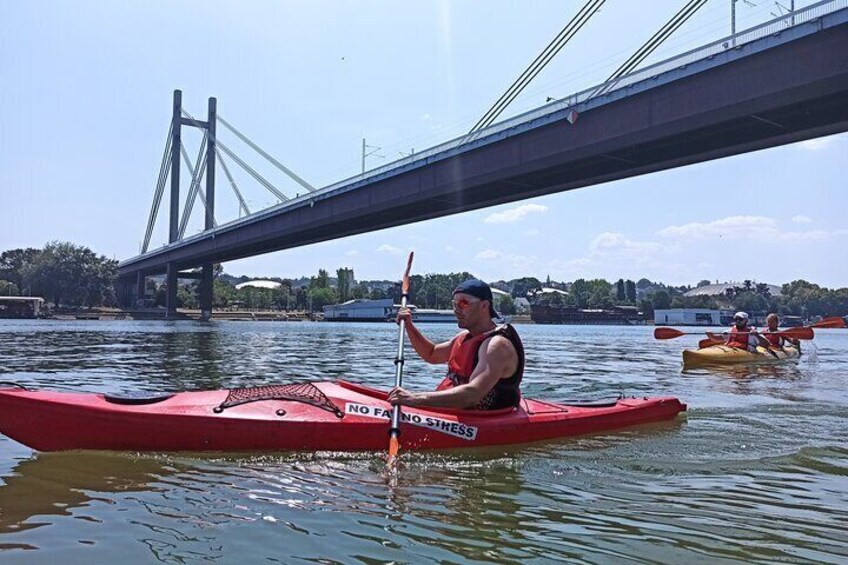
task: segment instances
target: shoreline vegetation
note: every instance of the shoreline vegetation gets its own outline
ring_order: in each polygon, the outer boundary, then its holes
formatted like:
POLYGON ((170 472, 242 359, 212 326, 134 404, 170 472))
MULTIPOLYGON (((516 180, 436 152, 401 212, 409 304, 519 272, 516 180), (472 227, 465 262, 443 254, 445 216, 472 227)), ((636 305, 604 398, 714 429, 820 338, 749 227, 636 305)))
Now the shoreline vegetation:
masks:
MULTIPOLYGON (((653 318, 654 309, 697 308, 716 310, 741 310, 754 314, 769 312, 811 320, 823 317, 848 315, 848 287, 829 289, 801 279, 776 287, 752 280, 714 286, 713 281, 701 280, 694 285, 672 286, 642 278, 635 280, 621 278, 613 283, 601 278, 564 281, 523 277, 511 280, 488 281, 496 293, 494 308, 517 323, 530 320, 530 313, 546 312, 545 316, 533 318, 541 322, 574 318, 591 324, 592 312, 607 312, 597 319, 627 318, 629 322, 645 323, 653 318), (722 286, 719 294, 690 293, 694 288, 722 286)), ((41 249, 32 248, 7 250, 0 253, 0 296, 36 296, 45 299, 45 317, 59 319, 163 319, 166 291, 165 276, 147 276, 145 294, 133 307, 119 304, 116 288, 118 261, 95 253, 88 248, 67 242, 50 242, 41 249)), ((219 263, 213 267, 213 318, 220 320, 260 320, 289 321, 322 319, 324 306, 343 303, 353 299, 392 299, 397 303, 400 297, 400 282, 391 280, 356 281, 352 268, 338 268, 334 278, 323 268, 316 275, 291 279, 272 276, 260 278, 228 275, 219 263)), ((449 310, 453 288, 474 274, 462 273, 414 275, 410 277, 410 303, 422 309, 449 310)), ((177 319, 200 318, 197 280, 180 280, 177 292, 177 319)))

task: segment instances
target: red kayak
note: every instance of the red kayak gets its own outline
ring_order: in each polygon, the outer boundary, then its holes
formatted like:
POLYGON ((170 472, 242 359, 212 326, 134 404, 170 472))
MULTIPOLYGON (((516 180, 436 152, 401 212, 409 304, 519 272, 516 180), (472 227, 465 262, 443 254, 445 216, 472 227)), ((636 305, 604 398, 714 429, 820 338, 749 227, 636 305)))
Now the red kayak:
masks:
MULTIPOLYGON (((154 395, 114 395, 36 391, 8 387, 0 388, 0 433, 36 450, 208 451, 235 452, 310 450, 375 451, 386 449, 391 408, 386 392, 343 381, 261 386, 252 388, 154 395)), ((403 408, 400 439, 403 449, 443 449, 515 444, 592 433, 674 418, 687 407, 675 398, 619 398, 612 400, 563 404, 523 399, 519 407, 493 411, 403 408)))

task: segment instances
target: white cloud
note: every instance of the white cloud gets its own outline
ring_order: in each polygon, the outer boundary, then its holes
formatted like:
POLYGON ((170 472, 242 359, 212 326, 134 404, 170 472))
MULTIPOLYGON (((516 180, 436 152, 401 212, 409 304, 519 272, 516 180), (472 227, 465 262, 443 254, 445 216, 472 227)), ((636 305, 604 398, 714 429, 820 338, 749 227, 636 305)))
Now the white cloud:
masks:
POLYGON ((535 237, 541 234, 540 230, 536 229, 525 230, 524 234, 528 236, 529 237, 535 237))
POLYGON ((358 250, 350 250, 346 252, 345 255, 349 257, 355 257, 360 255, 360 254, 358 250))
POLYGON ((816 230, 789 232, 783 232, 779 230, 775 219, 761 216, 731 216, 709 222, 697 222, 664 228, 657 233, 662 237, 696 240, 722 239, 727 240, 743 240, 759 242, 776 242, 789 243, 819 241, 823 241, 829 238, 829 234, 822 230, 816 230))
POLYGON ((457 250, 454 246, 450 245, 446 245, 444 249, 446 253, 455 253, 458 251, 457 250))
POLYGON ((585 276, 597 277, 604 271, 618 272, 622 270, 643 269, 647 267, 668 267, 666 257, 660 258, 677 249, 677 245, 665 245, 660 243, 648 241, 637 241, 629 239, 624 234, 613 232, 603 232, 597 236, 589 243, 587 255, 571 259, 558 259, 548 263, 547 268, 559 277, 570 278, 585 276))
POLYGON ((801 224, 808 223, 812 223, 813 220, 809 217, 804 215, 796 215, 791 218, 792 222, 801 224))
POLYGON ((833 142, 835 138, 833 137, 827 137, 823 138, 819 138, 807 140, 799 143, 798 146, 803 149, 813 151, 821 150, 829 147, 833 142))
POLYGON ((402 253, 401 249, 391 245, 387 244, 383 244, 378 247, 376 251, 379 253, 394 255, 398 255, 402 253))
POLYGON ((512 209, 501 212, 494 213, 486 217, 483 222, 488 224, 509 223, 513 223, 519 221, 530 214, 547 212, 548 207, 536 204, 525 204, 512 209))
POLYGON ((604 232, 592 240, 589 247, 591 252, 596 253, 602 252, 606 254, 621 252, 641 254, 658 252, 662 250, 664 246, 658 243, 652 242, 640 242, 627 239, 623 234, 610 232, 604 232))
POLYGON ((525 273, 536 272, 540 267, 540 261, 535 255, 512 254, 504 253, 500 251, 492 249, 487 249, 480 252, 475 256, 475 260, 479 262, 487 263, 486 268, 490 273, 499 272, 504 274, 493 276, 508 277, 507 273, 525 273))
POLYGON ((492 260, 496 260, 501 259, 504 255, 502 252, 490 249, 486 249, 486 250, 479 252, 475 257, 476 260, 487 261, 492 260))

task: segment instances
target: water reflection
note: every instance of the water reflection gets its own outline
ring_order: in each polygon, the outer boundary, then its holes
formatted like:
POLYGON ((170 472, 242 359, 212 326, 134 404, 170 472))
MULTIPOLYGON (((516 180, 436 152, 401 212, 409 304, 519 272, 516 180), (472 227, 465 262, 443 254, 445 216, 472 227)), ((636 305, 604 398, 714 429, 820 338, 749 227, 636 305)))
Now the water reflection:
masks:
POLYGON ((132 457, 121 454, 70 453, 40 454, 18 463, 9 475, 2 478, 4 484, 0 487, 0 532, 23 531, 52 523, 57 516, 70 516, 72 510, 89 505, 94 499, 102 499, 103 494, 145 490, 150 490, 152 482, 165 474, 178 472, 174 468, 154 459, 132 457))

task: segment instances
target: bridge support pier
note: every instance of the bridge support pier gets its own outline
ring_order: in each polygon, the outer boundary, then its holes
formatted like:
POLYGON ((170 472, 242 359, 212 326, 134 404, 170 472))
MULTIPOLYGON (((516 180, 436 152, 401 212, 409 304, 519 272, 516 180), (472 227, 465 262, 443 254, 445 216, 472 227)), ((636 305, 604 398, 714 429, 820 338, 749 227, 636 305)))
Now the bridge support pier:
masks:
POLYGON ((141 271, 138 271, 136 279, 136 287, 135 298, 133 306, 137 307, 145 305, 144 300, 146 296, 146 281, 145 277, 141 271))
POLYGON ((212 317, 213 295, 213 266, 211 263, 203 264, 199 285, 199 298, 201 313, 201 319, 208 322, 212 317))
POLYGON ((173 263, 167 263, 166 284, 166 318, 176 318, 178 276, 178 270, 173 263))

